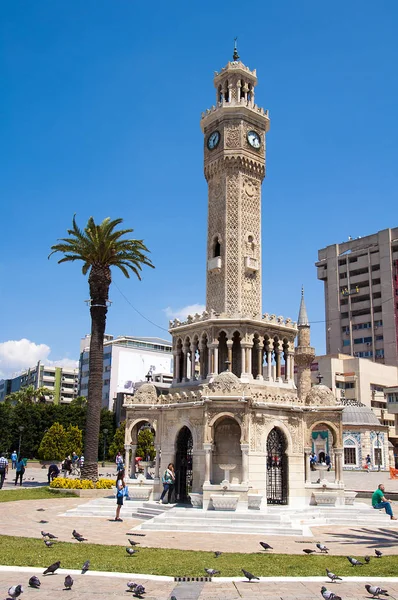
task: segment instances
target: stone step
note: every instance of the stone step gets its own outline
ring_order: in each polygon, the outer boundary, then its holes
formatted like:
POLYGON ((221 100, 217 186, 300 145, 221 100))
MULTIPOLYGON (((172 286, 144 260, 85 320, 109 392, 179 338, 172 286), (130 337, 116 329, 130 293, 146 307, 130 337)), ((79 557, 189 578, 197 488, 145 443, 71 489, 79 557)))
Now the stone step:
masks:
POLYGON ((211 510, 203 511, 199 509, 186 509, 178 507, 171 513, 162 513, 162 517, 169 519, 169 518, 186 519, 197 519, 218 520, 222 519, 229 520, 235 520, 254 521, 265 520, 271 522, 277 523, 281 521, 281 516, 275 513, 271 514, 267 512, 263 512, 252 510, 248 512, 232 511, 219 511, 211 510))
POLYGON ((223 523, 222 525, 213 525, 213 523, 209 523, 204 526, 202 522, 195 524, 182 524, 179 526, 175 523, 164 522, 160 523, 156 521, 152 520, 142 524, 139 528, 143 530, 174 531, 188 531, 204 533, 248 533, 270 535, 303 536, 303 528, 277 527, 262 527, 246 524, 242 524, 238 525, 234 523, 232 524, 223 523))

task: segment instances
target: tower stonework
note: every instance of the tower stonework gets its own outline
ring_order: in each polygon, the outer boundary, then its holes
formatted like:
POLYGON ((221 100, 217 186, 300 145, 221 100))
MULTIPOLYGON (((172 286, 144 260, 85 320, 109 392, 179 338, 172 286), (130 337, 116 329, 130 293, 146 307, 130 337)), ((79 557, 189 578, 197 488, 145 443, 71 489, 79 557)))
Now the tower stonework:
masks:
POLYGON ((206 296, 206 309, 231 317, 241 315, 258 318, 261 314, 261 184, 265 175, 266 135, 270 124, 268 113, 254 103, 254 90, 257 83, 256 70, 252 71, 239 61, 233 61, 215 75, 216 105, 202 115, 201 126, 204 136, 204 172, 208 185, 207 277, 206 296))

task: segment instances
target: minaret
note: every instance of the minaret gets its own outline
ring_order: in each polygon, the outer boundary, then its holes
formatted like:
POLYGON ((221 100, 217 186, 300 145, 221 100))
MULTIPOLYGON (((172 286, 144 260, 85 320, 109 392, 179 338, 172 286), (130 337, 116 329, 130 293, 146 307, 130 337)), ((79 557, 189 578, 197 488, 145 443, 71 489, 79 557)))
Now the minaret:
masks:
POLYGON ((235 44, 232 60, 219 72, 215 74, 216 105, 202 114, 201 125, 204 136, 204 172, 208 185, 207 281, 206 306, 208 312, 214 312, 227 317, 238 317, 261 318, 261 184, 265 176, 266 136, 270 123, 268 113, 255 104, 254 91, 257 81, 256 70, 252 71, 240 61, 235 44))
POLYGON ((313 361, 315 356, 315 352, 314 348, 310 346, 310 326, 304 299, 304 288, 302 288, 301 295, 301 299, 298 320, 298 333, 297 346, 295 349, 295 363, 298 369, 297 378, 298 397, 304 401, 311 388, 311 364, 313 361))

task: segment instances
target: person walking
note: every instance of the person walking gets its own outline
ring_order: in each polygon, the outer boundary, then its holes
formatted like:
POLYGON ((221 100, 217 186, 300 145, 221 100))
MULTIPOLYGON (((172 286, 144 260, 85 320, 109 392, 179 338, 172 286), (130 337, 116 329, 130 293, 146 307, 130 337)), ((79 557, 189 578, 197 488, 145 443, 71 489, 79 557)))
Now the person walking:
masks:
POLYGON ((24 459, 19 459, 16 464, 16 470, 15 487, 17 484, 19 478, 20 482, 20 486, 22 486, 23 474, 24 476, 25 470, 25 464, 24 459))
POLYGON ((14 469, 16 468, 16 464, 18 459, 18 456, 16 450, 14 450, 10 456, 12 464, 12 469, 14 469))
POLYGON ((123 457, 119 451, 116 456, 115 460, 117 471, 118 472, 124 469, 124 462, 123 457))
POLYGON ((370 454, 367 454, 365 461, 365 467, 368 473, 370 471, 371 465, 371 459, 370 454))
POLYGON ((173 463, 170 463, 164 473, 162 480, 163 486, 163 490, 160 498, 158 503, 162 505, 164 496, 168 493, 168 498, 166 503, 171 503, 171 498, 175 483, 175 474, 174 467, 173 463))
POLYGON ((2 489, 5 478, 8 473, 8 461, 5 457, 5 453, 1 453, 0 460, 0 489, 2 489))
POLYGON ((389 515, 391 520, 397 520, 397 518, 393 516, 393 513, 390 502, 384 497, 385 489, 384 484, 379 484, 378 488, 375 491, 372 496, 372 505, 374 509, 385 509, 385 512, 389 515))
POLYGON ((120 512, 124 502, 125 490, 126 486, 124 476, 125 478, 125 473, 124 469, 120 469, 122 470, 118 471, 116 482, 116 495, 117 507, 116 512, 115 521, 123 521, 120 517, 120 512))

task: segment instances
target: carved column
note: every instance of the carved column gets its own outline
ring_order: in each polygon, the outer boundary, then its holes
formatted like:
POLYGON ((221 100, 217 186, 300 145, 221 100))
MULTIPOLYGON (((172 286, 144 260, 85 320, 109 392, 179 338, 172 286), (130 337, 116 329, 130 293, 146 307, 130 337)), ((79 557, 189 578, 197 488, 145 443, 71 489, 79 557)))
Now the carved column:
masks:
POLYGON ((267 373, 266 380, 268 381, 272 381, 272 351, 273 350, 269 349, 267 351, 267 373))
POLYGON ((306 447, 304 448, 305 456, 305 483, 310 485, 311 481, 311 476, 310 459, 311 451, 312 453, 311 447, 306 447))
POLYGON ((226 345, 227 343, 228 358, 228 362, 229 362, 228 366, 228 370, 231 371, 232 371, 232 351, 233 341, 231 340, 227 340, 226 345))
POLYGON ((180 381, 181 377, 180 370, 181 354, 181 350, 178 350, 173 352, 174 360, 174 380, 176 383, 180 381))
POLYGON ((212 444, 210 443, 203 443, 203 448, 205 452, 205 468, 204 485, 210 485, 211 479, 212 473, 211 475, 212 455, 212 444))
POLYGON ((188 377, 187 376, 187 362, 188 358, 189 346, 185 344, 182 350, 183 352, 183 371, 181 381, 189 381, 188 377))
POLYGON ((200 379, 202 380, 206 378, 207 373, 205 372, 206 370, 206 354, 207 346, 202 341, 199 346, 199 353, 200 375, 200 379))
POLYGON ((284 381, 287 382, 289 381, 290 367, 291 356, 290 353, 287 353, 286 358, 285 366, 284 381))
POLYGON ((289 377, 291 381, 294 381, 294 352, 291 352, 290 355, 290 373, 289 377))
POLYGON ((155 458, 155 479, 159 479, 160 461, 160 452, 161 448, 160 444, 155 444, 156 455, 155 458))
POLYGON ((334 448, 335 462, 335 483, 338 484, 342 484, 343 482, 342 458, 343 452, 343 448, 334 448))
POLYGON ((243 343, 241 341, 241 375, 245 373, 246 373, 246 349, 243 343))
POLYGON ((131 472, 130 477, 133 479, 137 478, 136 477, 136 472, 135 466, 136 468, 136 463, 135 458, 136 460, 136 455, 137 445, 131 445, 130 447, 132 452, 131 455, 131 472))
POLYGON ((263 341, 264 340, 260 339, 257 348, 257 356, 258 370, 258 374, 256 378, 258 380, 263 380, 263 349, 264 351, 263 345, 263 341))
POLYGON ((246 349, 246 372, 251 375, 252 375, 252 347, 250 344, 246 349))
POLYGON ((241 443, 242 461, 242 484, 244 484, 248 483, 249 479, 249 459, 248 455, 249 449, 249 444, 245 443, 241 443))
POLYGON ((278 341, 276 345, 276 347, 274 347, 275 357, 276 368, 275 373, 275 377, 276 381, 280 381, 281 379, 281 364, 282 346, 282 342, 278 341))
POLYGON ((130 456, 130 451, 131 447, 129 444, 125 444, 124 446, 125 452, 125 472, 127 475, 127 477, 129 472, 130 456))
POLYGON ((195 360, 197 345, 193 340, 191 343, 191 372, 190 377, 191 381, 195 381, 195 360))
POLYGON ((218 341, 216 342, 214 342, 213 349, 213 357, 214 363, 213 368, 213 372, 216 376, 218 373, 218 343, 219 345, 218 341))

